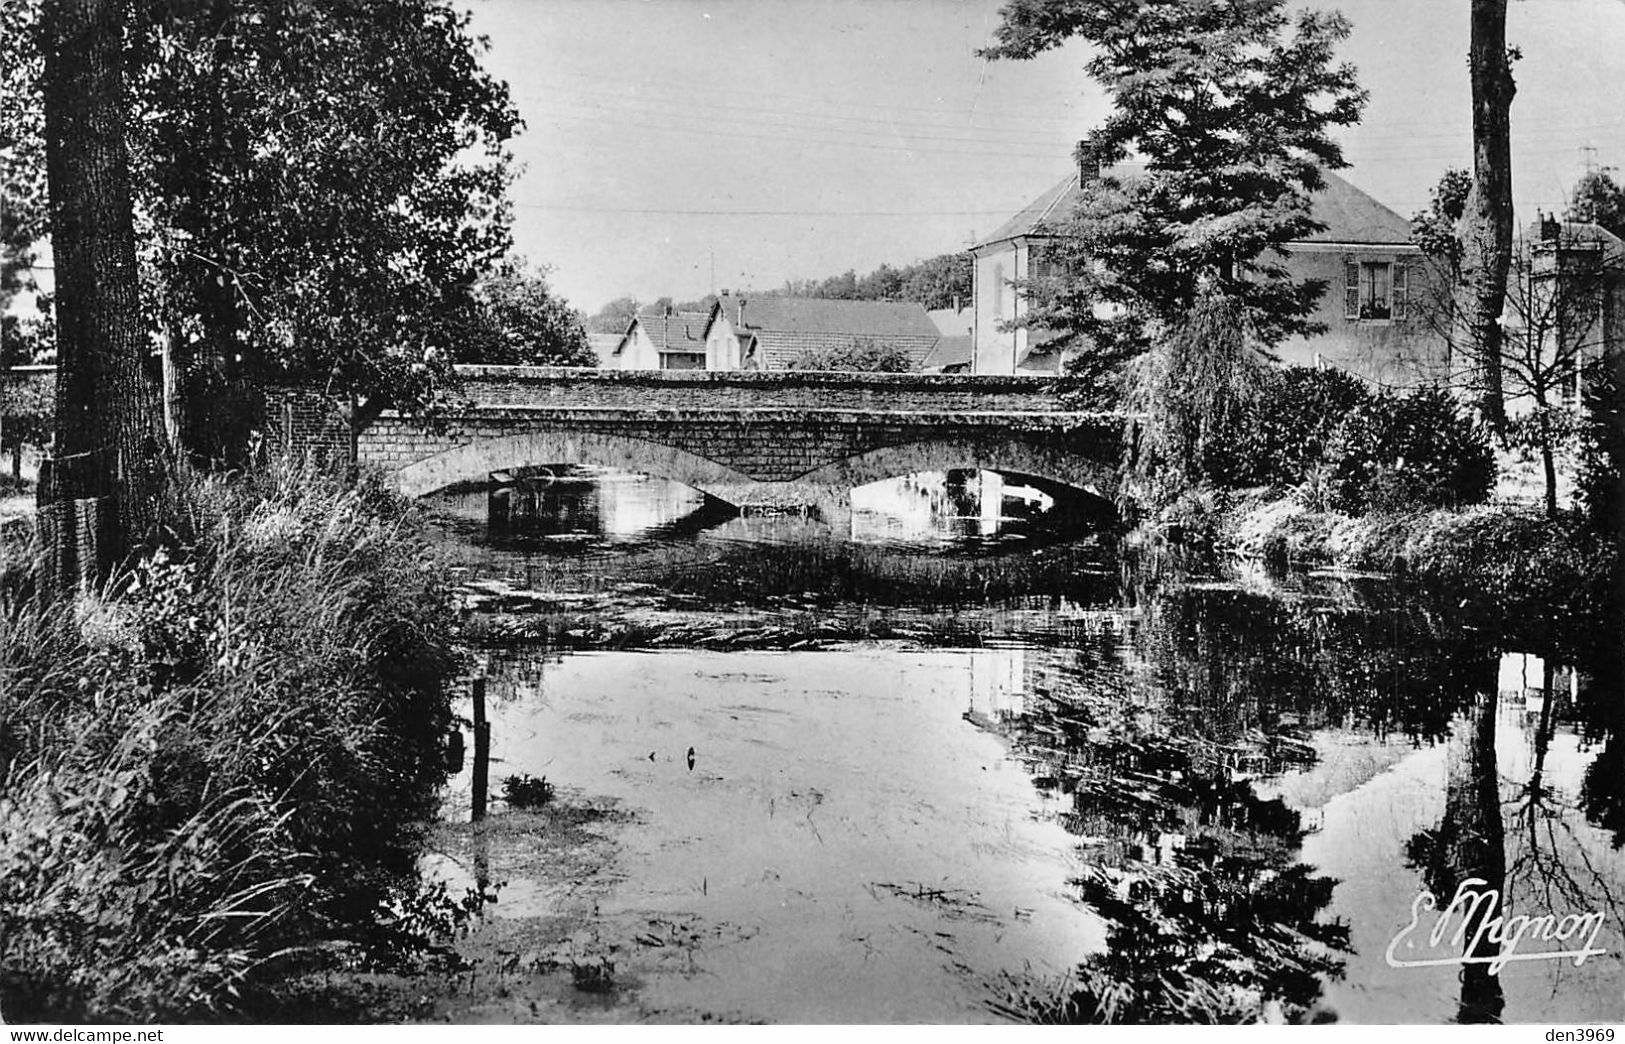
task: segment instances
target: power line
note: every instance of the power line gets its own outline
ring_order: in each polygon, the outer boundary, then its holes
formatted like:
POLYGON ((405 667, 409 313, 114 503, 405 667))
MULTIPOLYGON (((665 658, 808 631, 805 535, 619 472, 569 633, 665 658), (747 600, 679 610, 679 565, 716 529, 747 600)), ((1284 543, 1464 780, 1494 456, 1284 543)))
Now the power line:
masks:
MULTIPOLYGON (((809 100, 807 94, 755 89, 745 91, 734 88, 713 86, 686 79, 681 84, 683 102, 689 103, 694 92, 760 101, 773 98, 789 99, 798 104, 806 104, 809 100)), ((961 114, 959 109, 907 105, 825 96, 829 103, 843 111, 868 110, 888 113, 913 112, 957 119, 961 114)), ((565 73, 568 79, 588 83, 604 84, 603 88, 586 87, 562 88, 586 91, 604 91, 624 95, 629 93, 628 88, 653 88, 656 93, 672 88, 671 81, 634 80, 618 77, 611 79, 576 73, 565 73)), ((988 114, 1004 114, 1012 122, 1043 122, 1072 123, 1073 116, 1045 116, 1034 114, 1031 107, 1024 107, 1018 115, 1007 109, 984 109, 988 114)), ((721 106, 725 103, 701 103, 721 106)))
MULTIPOLYGON (((996 127, 974 124, 975 102, 970 108, 972 123, 968 126, 903 119, 895 114, 910 111, 924 112, 954 120, 962 114, 956 110, 856 103, 852 106, 887 113, 883 118, 799 109, 786 109, 698 100, 689 93, 695 86, 685 83, 682 95, 670 90, 670 84, 633 80, 632 85, 656 88, 651 92, 628 91, 623 83, 615 88, 543 85, 563 93, 613 98, 640 112, 696 118, 694 110, 721 110, 745 113, 783 124, 788 116, 836 122, 879 125, 883 130, 913 136, 919 131, 970 129, 990 134, 1023 136, 1013 142, 1041 145, 1050 133, 1040 128, 996 127), (681 107, 682 112, 637 107, 644 100, 681 107), (1025 136, 1035 133, 1047 135, 1044 140, 1025 136)), ((1471 130, 1467 127, 1441 131, 1430 127, 1428 120, 1384 120, 1381 126, 1388 129, 1349 128, 1366 141, 1414 142, 1423 137, 1429 141, 1450 140, 1471 141, 1471 130), (1413 132, 1392 129, 1406 126, 1420 128, 1413 132)), ((1573 121, 1545 121, 1537 127, 1513 128, 1516 137, 1557 139, 1625 125, 1625 119, 1607 120, 1582 119, 1573 121)), ((1078 116, 1036 118, 1007 117, 1005 123, 1044 122, 1065 125, 1066 130, 1057 129, 1054 134, 1069 135, 1081 129, 1078 116)), ((588 104, 541 94, 514 92, 513 97, 545 103, 588 104)), ((757 100, 774 95, 755 92, 748 96, 757 100)), ((703 88, 727 95, 740 93, 724 89, 703 88)), ((781 95, 805 103, 803 95, 781 95)), ((855 133, 844 128, 816 128, 855 133)))
MULTIPOLYGON (((1004 135, 1022 143, 1037 143, 1073 133, 1067 130, 1043 131, 1037 128, 999 127, 985 125, 927 122, 900 118, 895 115, 877 117, 722 103, 695 100, 684 95, 669 94, 647 98, 639 93, 575 88, 559 88, 560 93, 611 99, 621 107, 640 112, 696 118, 702 117, 696 110, 746 114, 773 123, 786 124, 795 119, 806 119, 836 123, 869 125, 873 130, 841 126, 816 128, 851 133, 902 133, 912 136, 924 136, 926 132, 937 131, 970 130, 995 135, 1004 135), (675 107, 679 110, 649 108, 644 102, 675 107)), ((597 105, 595 102, 579 102, 550 95, 515 93, 513 97, 543 104, 597 105)), ((1077 119, 1055 120, 1075 129, 1080 125, 1077 119)), ((943 115, 957 117, 957 113, 944 110, 943 115)), ((952 140, 995 140, 974 138, 952 140)))
POLYGON ((824 210, 742 210, 663 208, 634 208, 514 203, 515 208, 521 209, 589 213, 607 213, 641 215, 773 217, 964 217, 1009 216, 1011 208, 956 211, 894 211, 824 210))
MULTIPOLYGON (((648 122, 613 118, 619 126, 672 133, 683 133, 708 137, 727 137, 749 140, 777 141, 800 144, 894 152, 938 154, 991 158, 1065 159, 1071 156, 1070 148, 1041 153, 999 148, 997 142, 988 142, 990 149, 957 149, 926 146, 894 145, 848 138, 811 137, 804 135, 777 135, 735 130, 714 125, 695 127, 680 124, 648 122)), ((553 113, 554 118, 592 122, 601 125, 604 121, 603 114, 553 113)))

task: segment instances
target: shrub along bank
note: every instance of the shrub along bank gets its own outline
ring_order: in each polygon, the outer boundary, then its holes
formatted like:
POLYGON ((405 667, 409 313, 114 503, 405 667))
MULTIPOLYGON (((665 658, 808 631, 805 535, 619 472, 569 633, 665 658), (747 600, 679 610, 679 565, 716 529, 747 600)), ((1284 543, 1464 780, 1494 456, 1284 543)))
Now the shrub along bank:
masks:
POLYGON ((448 685, 456 670, 452 605, 406 505, 378 487, 345 488, 311 474, 283 471, 235 483, 197 482, 174 500, 174 525, 191 536, 143 561, 100 594, 44 608, 15 564, 0 585, 0 1006, 8 1020, 187 1020, 226 1015, 260 986, 316 952, 377 944, 386 909, 412 894, 419 836, 443 776, 439 751, 451 718, 448 685))
POLYGON ((1423 388, 1405 395, 1373 390, 1343 372, 1287 368, 1266 373, 1252 409, 1232 412, 1218 431, 1205 482, 1164 507, 1160 520, 1195 543, 1287 564, 1322 564, 1353 570, 1404 574, 1498 616, 1519 619, 1523 630, 1561 638, 1564 631, 1595 633, 1619 619, 1625 596, 1620 590, 1618 509, 1622 445, 1613 372, 1597 366, 1588 376, 1589 399, 1582 441, 1584 510, 1548 514, 1536 506, 1485 503, 1496 487, 1495 458, 1488 434, 1446 392, 1423 388))
POLYGON ((1217 432, 1209 482, 1220 488, 1268 487, 1280 491, 1293 490, 1309 506, 1353 514, 1480 503, 1492 494, 1496 480, 1495 458, 1488 435, 1446 391, 1424 387, 1403 395, 1373 388, 1341 371, 1290 367, 1266 372, 1252 408, 1228 414, 1217 432))

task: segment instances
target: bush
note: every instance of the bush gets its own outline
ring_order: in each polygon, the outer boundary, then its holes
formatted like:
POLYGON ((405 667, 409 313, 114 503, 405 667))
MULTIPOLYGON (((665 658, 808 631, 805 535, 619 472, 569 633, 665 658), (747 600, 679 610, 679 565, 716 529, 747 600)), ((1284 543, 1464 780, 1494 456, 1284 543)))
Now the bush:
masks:
POLYGON ((1419 389, 1404 397, 1385 391, 1354 407, 1342 421, 1328 451, 1330 507, 1356 515, 1372 511, 1397 511, 1472 504, 1485 500, 1494 488, 1496 469, 1493 451, 1484 430, 1463 412, 1450 394, 1438 389, 1419 389))
POLYGON ((18 594, 23 584, 0 590, 0 836, 0 1004, 9 1020, 194 1019, 233 1005, 240 993, 283 961, 321 944, 371 942, 381 911, 414 883, 420 829, 434 812, 441 740, 451 720, 448 684, 455 671, 450 600, 405 505, 375 485, 346 489, 309 473, 281 472, 231 485, 210 479, 184 491, 170 513, 199 527, 192 539, 141 562, 102 592, 49 608, 18 594))
POLYGON ((792 370, 886 372, 900 373, 913 371, 915 367, 912 358, 904 350, 892 344, 881 343, 872 338, 856 338, 846 344, 826 348, 806 349, 788 361, 785 368, 792 370))
POLYGON ((505 777, 502 785, 504 801, 512 808, 525 809, 541 807, 551 802, 554 796, 554 787, 544 777, 539 779, 528 774, 505 777))
POLYGON ((1495 485, 1494 455, 1485 434, 1442 389, 1421 389, 1405 396, 1369 390, 1358 378, 1340 371, 1290 367, 1269 373, 1252 407, 1229 418, 1210 462, 1210 479, 1223 486, 1293 488, 1297 499, 1312 510, 1337 509, 1355 514, 1469 504, 1485 500, 1495 485))
POLYGON ((1268 371, 1252 407, 1230 417, 1210 457, 1212 481, 1234 487, 1266 486, 1291 487, 1309 480, 1324 460, 1343 419, 1353 410, 1369 403, 1373 395, 1361 380, 1340 370, 1290 367, 1268 371))

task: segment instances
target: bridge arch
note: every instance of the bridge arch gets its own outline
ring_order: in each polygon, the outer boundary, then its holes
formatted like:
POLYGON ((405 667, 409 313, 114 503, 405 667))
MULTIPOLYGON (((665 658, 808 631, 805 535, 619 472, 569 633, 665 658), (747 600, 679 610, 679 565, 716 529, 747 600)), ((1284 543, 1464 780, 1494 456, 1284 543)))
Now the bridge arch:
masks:
POLYGON ((935 438, 873 449, 824 466, 803 475, 798 481, 849 489, 916 472, 971 468, 1016 474, 1067 487, 1110 503, 1116 487, 1116 466, 1060 447, 1019 439, 983 438, 935 438))
POLYGON ((425 496, 461 482, 485 482, 491 472, 528 465, 547 464, 577 464, 633 471, 673 481, 713 496, 756 484, 751 478, 734 469, 689 452, 640 438, 606 433, 554 431, 532 431, 506 436, 483 439, 441 451, 394 472, 395 488, 411 497, 425 496))

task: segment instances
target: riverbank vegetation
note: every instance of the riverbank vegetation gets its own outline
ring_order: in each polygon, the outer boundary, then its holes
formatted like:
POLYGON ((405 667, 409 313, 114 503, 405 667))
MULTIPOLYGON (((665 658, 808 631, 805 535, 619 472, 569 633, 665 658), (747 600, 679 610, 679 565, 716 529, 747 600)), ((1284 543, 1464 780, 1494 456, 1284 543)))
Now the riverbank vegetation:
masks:
POLYGON ((308 472, 276 468, 260 477, 195 479, 170 499, 171 541, 93 591, 50 603, 33 597, 34 574, 26 555, 7 559, 0 589, 0 1000, 8 1020, 182 1020, 228 1018, 280 975, 316 963, 388 951, 402 927, 389 911, 413 895, 418 833, 435 809, 435 789, 444 778, 440 748, 451 719, 448 686, 457 669, 452 605, 407 505, 371 483, 350 488, 308 472))

